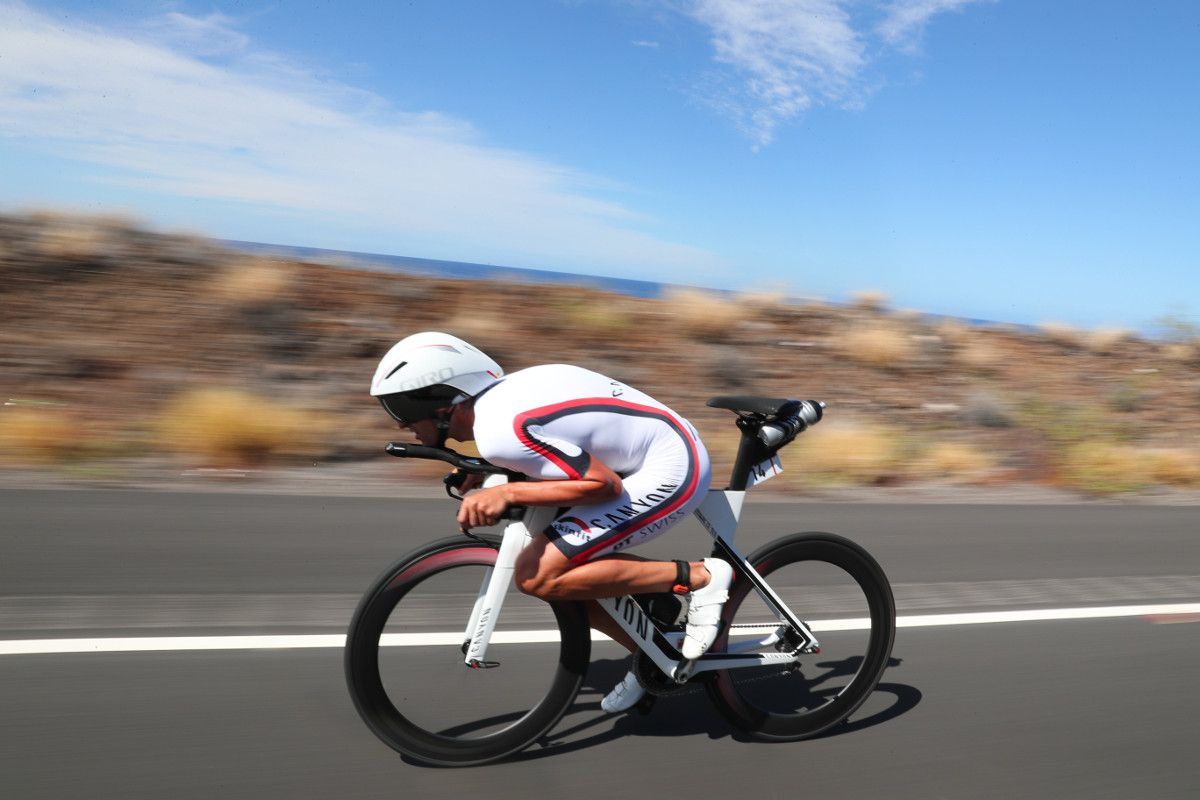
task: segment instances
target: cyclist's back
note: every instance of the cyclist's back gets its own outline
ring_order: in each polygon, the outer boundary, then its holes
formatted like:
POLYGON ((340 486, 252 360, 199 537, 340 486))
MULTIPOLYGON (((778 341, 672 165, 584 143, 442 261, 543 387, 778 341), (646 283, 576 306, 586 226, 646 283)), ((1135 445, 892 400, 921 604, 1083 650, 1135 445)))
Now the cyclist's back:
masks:
POLYGON ((526 369, 503 378, 476 399, 474 432, 481 456, 492 462, 527 474, 536 479, 578 479, 584 475, 592 458, 599 459, 621 476, 625 490, 615 501, 570 510, 559 517, 549 534, 576 564, 647 540, 691 512, 709 487, 709 456, 691 424, 652 397, 606 376, 571 365, 547 365, 526 369))

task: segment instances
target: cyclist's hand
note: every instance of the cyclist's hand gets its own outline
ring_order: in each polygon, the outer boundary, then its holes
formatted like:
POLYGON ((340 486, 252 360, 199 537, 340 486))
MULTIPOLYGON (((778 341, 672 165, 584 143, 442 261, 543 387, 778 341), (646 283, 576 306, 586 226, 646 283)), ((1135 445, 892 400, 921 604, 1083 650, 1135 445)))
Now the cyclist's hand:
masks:
MULTIPOLYGON (((459 491, 464 494, 480 487, 485 480, 485 476, 478 474, 473 473, 465 475, 459 487, 459 491)), ((459 471, 455 470, 456 474, 459 471)))
POLYGON ((508 503, 502 495, 502 485, 482 490, 464 498, 460 506, 457 517, 461 530, 466 531, 476 527, 485 527, 493 525, 499 520, 500 516, 508 507, 508 503))

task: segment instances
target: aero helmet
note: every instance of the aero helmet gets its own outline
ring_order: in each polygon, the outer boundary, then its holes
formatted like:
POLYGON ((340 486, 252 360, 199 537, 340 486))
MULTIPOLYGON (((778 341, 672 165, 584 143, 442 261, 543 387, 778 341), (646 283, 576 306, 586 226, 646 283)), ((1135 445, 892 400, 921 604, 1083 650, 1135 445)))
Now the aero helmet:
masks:
POLYGON ((372 381, 371 395, 379 398, 389 414, 401 423, 410 423, 432 418, 437 410, 463 401, 479 394, 504 375, 502 368, 483 352, 457 337, 437 332, 424 332, 409 336, 392 347, 379 364, 372 381))

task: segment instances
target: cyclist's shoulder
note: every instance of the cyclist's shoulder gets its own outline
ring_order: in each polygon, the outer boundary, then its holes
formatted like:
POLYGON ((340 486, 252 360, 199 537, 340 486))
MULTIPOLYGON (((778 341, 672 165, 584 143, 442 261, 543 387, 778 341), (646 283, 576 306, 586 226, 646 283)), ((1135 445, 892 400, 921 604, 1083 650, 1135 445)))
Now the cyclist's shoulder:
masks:
POLYGON ((565 376, 593 376, 597 378, 607 380, 604 376, 582 367, 576 365, 561 363, 552 363, 528 367, 509 374, 506 378, 517 378, 524 381, 543 380, 552 380, 565 376))
POLYGON ((521 398, 535 402, 542 398, 568 392, 586 391, 585 387, 591 384, 603 384, 611 379, 581 367, 567 364, 547 364, 525 368, 505 375, 485 396, 495 400, 503 398, 521 398))
POLYGON ((548 364, 523 369, 506 375, 479 397, 476 403, 476 428, 494 426, 509 427, 513 418, 543 411, 548 407, 598 396, 608 396, 615 382, 607 377, 584 368, 566 364, 548 364))

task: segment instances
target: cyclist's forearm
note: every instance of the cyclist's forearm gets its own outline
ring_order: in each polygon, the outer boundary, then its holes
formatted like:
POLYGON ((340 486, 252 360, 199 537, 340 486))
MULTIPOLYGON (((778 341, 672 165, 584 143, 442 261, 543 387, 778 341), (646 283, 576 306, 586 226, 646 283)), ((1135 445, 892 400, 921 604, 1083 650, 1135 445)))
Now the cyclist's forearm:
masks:
POLYGON ((616 498, 622 491, 619 477, 615 482, 590 480, 586 477, 580 480, 530 481, 506 484, 500 487, 502 496, 509 505, 545 506, 573 506, 604 502, 616 498))
POLYGON ((562 505, 572 506, 604 502, 614 499, 620 495, 623 490, 621 478, 610 468, 598 459, 592 458, 582 479, 518 482, 505 484, 499 487, 505 500, 511 505, 553 506, 562 505))

